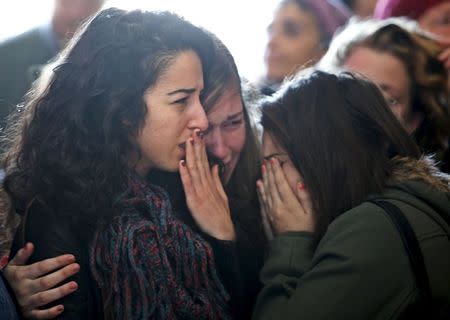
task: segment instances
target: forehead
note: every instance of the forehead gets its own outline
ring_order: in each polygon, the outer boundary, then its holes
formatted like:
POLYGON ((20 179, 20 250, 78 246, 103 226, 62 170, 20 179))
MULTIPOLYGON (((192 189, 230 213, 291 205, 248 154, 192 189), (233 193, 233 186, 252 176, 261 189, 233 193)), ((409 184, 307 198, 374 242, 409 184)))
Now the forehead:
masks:
POLYGON ((422 23, 428 23, 443 16, 450 14, 450 1, 446 1, 444 2, 439 4, 432 7, 425 11, 423 15, 419 18, 419 22, 422 23))
POLYGON ((308 12, 304 10, 294 3, 292 2, 288 2, 278 7, 278 9, 274 12, 274 16, 273 19, 300 21, 303 22, 309 21, 312 19, 312 15, 308 12))
POLYGON ((208 112, 207 116, 209 121, 211 125, 216 125, 221 123, 226 120, 229 116, 234 115, 238 113, 243 111, 243 105, 240 93, 237 89, 227 89, 222 95, 212 109, 208 112))
POLYGON ((185 88, 203 87, 203 77, 201 61, 196 53, 191 50, 187 50, 178 54, 169 62, 169 66, 164 70, 150 91, 152 92, 161 91, 169 91, 179 89, 180 87, 185 88))
POLYGON ((349 71, 362 74, 377 84, 378 86, 399 92, 403 92, 409 88, 409 79, 406 68, 402 61, 390 54, 363 47, 355 47, 350 53, 344 64, 344 68, 349 71))
POLYGON ((265 157, 274 154, 283 153, 285 152, 272 137, 271 134, 264 130, 262 138, 262 156, 265 157))

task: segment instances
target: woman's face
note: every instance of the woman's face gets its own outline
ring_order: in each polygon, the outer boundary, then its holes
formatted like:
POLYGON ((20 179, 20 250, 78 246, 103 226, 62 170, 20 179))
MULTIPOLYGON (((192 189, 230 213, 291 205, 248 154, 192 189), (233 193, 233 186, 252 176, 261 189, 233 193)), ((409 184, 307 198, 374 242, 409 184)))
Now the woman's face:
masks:
POLYGON ((419 17, 418 21, 421 27, 425 30, 442 37, 446 40, 450 42, 450 2, 446 1, 427 10, 419 17))
POLYGON ((176 171, 180 160, 185 157, 185 142, 193 134, 194 129, 207 130, 208 122, 204 109, 200 102, 200 94, 203 89, 203 76, 201 62, 197 54, 189 50, 180 53, 175 57, 170 65, 160 76, 156 84, 147 90, 143 97, 147 108, 147 112, 144 124, 139 133, 137 139, 141 154, 136 167, 137 172, 144 175, 151 169, 158 169, 168 171, 176 171))
POLYGON ((223 177, 226 184, 229 180, 239 159, 240 154, 245 144, 246 132, 242 101, 239 91, 234 89, 227 89, 213 108, 208 113, 209 126, 205 134, 205 143, 208 151, 224 163, 225 169, 223 177))
POLYGON ((298 7, 295 3, 288 2, 277 9, 274 15, 272 22, 268 28, 268 41, 265 54, 266 77, 269 81, 276 82, 282 81, 285 77, 294 73, 301 67, 312 61, 317 61, 323 53, 320 44, 320 30, 313 15, 306 11, 298 7))
POLYGON ((419 116, 411 114, 411 85, 407 70, 401 60, 390 54, 363 47, 356 47, 351 52, 344 64, 344 68, 349 71, 362 74, 378 85, 386 99, 393 112, 409 133, 413 133, 420 123, 419 116))
POLYGON ((263 135, 262 144, 262 155, 265 160, 269 160, 271 158, 276 158, 279 162, 289 185, 295 194, 297 194, 297 183, 304 183, 302 178, 300 174, 292 162, 285 150, 279 146, 279 144, 272 137, 268 132, 264 131, 263 135))

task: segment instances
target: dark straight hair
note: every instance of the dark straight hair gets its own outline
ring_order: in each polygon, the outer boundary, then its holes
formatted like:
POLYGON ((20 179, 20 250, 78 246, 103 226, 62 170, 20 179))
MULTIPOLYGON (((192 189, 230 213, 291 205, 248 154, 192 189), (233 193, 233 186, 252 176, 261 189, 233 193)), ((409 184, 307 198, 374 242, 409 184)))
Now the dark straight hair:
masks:
POLYGON ((392 170, 392 157, 401 156, 417 159, 421 156, 418 148, 388 107, 382 94, 376 86, 369 81, 355 76, 349 73, 342 73, 337 75, 316 71, 308 76, 298 76, 285 85, 275 97, 262 103, 262 127, 288 154, 295 167, 303 177, 305 185, 310 193, 317 218, 317 232, 319 236, 323 235, 329 223, 342 213, 359 204, 370 194, 382 191, 392 170))

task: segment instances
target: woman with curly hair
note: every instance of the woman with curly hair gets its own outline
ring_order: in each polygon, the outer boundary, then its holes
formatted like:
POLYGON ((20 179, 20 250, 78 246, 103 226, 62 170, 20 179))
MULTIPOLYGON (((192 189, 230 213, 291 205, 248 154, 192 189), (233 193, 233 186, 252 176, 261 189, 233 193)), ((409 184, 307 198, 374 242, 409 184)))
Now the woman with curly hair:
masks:
POLYGON ((450 119, 449 98, 447 84, 447 71, 444 65, 438 58, 443 49, 426 34, 420 30, 414 22, 401 19, 391 19, 384 21, 367 20, 350 23, 344 30, 333 39, 329 50, 319 64, 319 68, 329 70, 343 69, 354 72, 360 73, 372 80, 380 87, 394 113, 424 152, 429 153, 434 153, 437 160, 441 162, 440 166, 446 173, 450 171, 449 145, 450 127, 450 119))
POLYGON ((107 9, 95 16, 80 32, 56 63, 47 81, 37 86, 19 115, 17 125, 7 133, 7 151, 3 161, 6 171, 4 186, 11 200, 11 209, 24 215, 15 239, 12 254, 27 241, 36 245, 30 263, 67 252, 75 255, 81 270, 71 278, 79 286, 76 292, 53 303, 60 309, 64 304, 64 313, 58 312, 61 319, 99 319, 103 317, 117 319, 175 319, 226 319, 232 317, 227 277, 233 277, 235 270, 224 271, 216 262, 217 252, 232 257, 233 244, 219 245, 234 240, 239 232, 233 224, 227 197, 220 181, 218 165, 209 166, 203 134, 208 129, 208 121, 200 97, 211 80, 205 76, 214 61, 215 45, 210 35, 173 14, 107 9), (165 190, 152 182, 158 182, 147 175, 154 170, 173 172, 179 170, 186 195, 188 214, 177 212, 181 207, 173 206, 165 190))

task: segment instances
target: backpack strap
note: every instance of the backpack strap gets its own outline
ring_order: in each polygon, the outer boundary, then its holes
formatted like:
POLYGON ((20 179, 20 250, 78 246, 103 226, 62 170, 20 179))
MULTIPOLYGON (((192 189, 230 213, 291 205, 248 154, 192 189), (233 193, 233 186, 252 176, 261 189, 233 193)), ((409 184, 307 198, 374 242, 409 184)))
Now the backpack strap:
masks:
POLYGON ((429 283, 429 280, 424 260, 420 246, 416 236, 410 224, 404 215, 398 207, 392 203, 384 200, 375 199, 367 200, 382 208, 386 212, 393 222, 399 233, 409 258, 415 279, 421 296, 427 302, 431 301, 431 291, 429 283))

